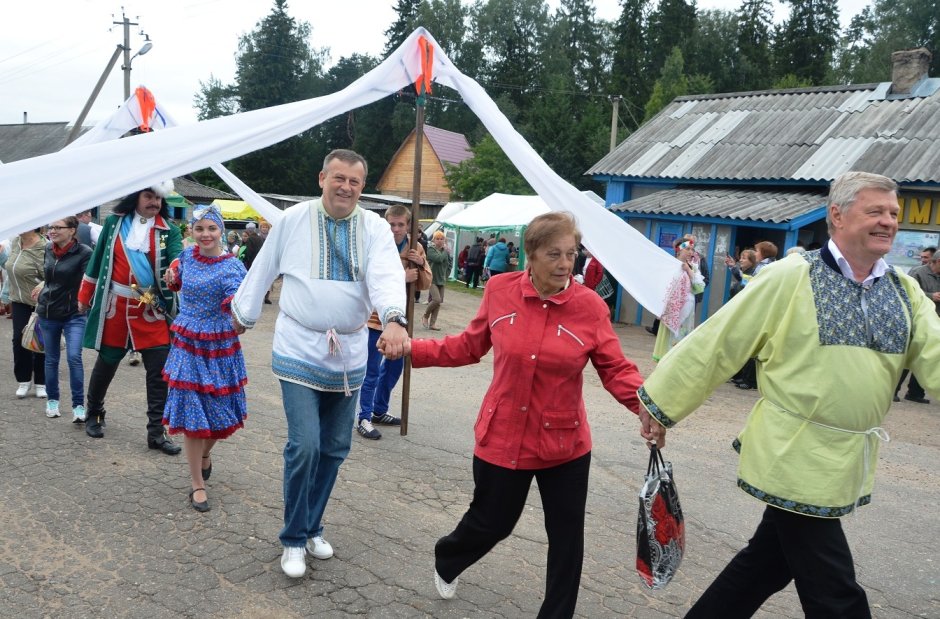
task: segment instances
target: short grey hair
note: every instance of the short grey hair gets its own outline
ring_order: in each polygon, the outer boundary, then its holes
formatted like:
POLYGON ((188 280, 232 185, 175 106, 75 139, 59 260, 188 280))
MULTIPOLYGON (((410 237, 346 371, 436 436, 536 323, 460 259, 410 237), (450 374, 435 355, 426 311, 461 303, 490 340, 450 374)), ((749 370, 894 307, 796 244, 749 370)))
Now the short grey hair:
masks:
POLYGON ((347 149, 335 149, 324 157, 322 170, 325 172, 328 165, 332 160, 337 159, 349 165, 354 165, 359 162, 363 167, 365 178, 368 174, 368 165, 364 157, 354 151, 347 149))
POLYGON ((897 192, 897 183, 888 177, 872 173, 856 171, 850 171, 838 176, 831 184, 827 202, 826 219, 828 232, 831 236, 833 229, 830 207, 834 205, 838 205, 840 213, 844 214, 856 199, 859 192, 868 189, 897 192))

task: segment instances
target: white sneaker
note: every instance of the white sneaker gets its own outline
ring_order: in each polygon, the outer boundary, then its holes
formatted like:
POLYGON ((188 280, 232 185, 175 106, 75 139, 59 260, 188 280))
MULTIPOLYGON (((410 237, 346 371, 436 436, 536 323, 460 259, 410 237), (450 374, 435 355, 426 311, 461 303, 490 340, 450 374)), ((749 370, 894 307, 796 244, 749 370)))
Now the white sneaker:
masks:
POLYGON ((334 554, 332 546, 321 536, 316 536, 307 540, 307 551, 315 558, 322 560, 330 559, 334 554))
POLYGON ((128 364, 131 366, 138 366, 141 361, 140 353, 137 351, 131 351, 128 355, 128 364))
POLYGON ((73 423, 78 423, 86 421, 87 415, 85 407, 81 405, 73 407, 73 423))
POLYGON ((33 384, 31 380, 28 382, 20 382, 16 391, 16 398, 25 398, 33 384))
POLYGON ((437 591, 442 599, 451 599, 455 596, 458 580, 456 577, 451 583, 447 583, 440 577, 435 568, 434 577, 434 583, 437 591))
POLYGON ((44 385, 36 385, 35 394, 36 398, 39 398, 43 399, 47 398, 47 393, 46 389, 44 385))
POLYGON ((59 407, 59 402, 56 400, 48 400, 46 406, 46 416, 49 418, 55 418, 60 416, 59 407))
POLYGON ((283 571, 288 577, 295 578, 301 577, 305 574, 306 568, 306 563, 305 559, 306 551, 304 547, 285 547, 282 554, 281 561, 281 566, 283 571))

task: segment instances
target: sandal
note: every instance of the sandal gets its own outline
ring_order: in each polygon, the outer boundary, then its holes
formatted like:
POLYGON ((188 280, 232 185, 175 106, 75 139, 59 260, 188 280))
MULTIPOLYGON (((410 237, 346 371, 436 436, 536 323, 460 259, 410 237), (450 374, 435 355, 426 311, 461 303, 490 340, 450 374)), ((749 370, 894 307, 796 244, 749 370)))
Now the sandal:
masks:
POLYGON ((435 331, 441 331, 441 328, 433 325, 431 325, 427 328, 430 330, 435 331))
POLYGON ((431 328, 429 324, 429 317, 427 316, 423 316, 421 320, 422 324, 422 325, 426 330, 431 328))
MULTIPOLYGON (((211 475, 212 471, 212 464, 210 459, 209 467, 201 469, 202 477, 204 481, 209 479, 211 475)), ((204 460, 208 459, 212 456, 202 456, 203 461, 204 460)))
POLYGON ((192 506, 196 511, 203 512, 207 512, 211 509, 207 499, 201 502, 197 502, 194 498, 194 493, 198 491, 204 491, 205 493, 205 488, 197 488, 190 491, 189 495, 188 495, 192 506))

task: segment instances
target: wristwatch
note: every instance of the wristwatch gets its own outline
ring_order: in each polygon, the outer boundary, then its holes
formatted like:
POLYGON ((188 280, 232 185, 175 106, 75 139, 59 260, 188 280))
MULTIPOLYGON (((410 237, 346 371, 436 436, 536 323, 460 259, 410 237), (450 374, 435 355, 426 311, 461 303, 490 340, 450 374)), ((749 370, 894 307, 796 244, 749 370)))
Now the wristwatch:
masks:
POLYGON ((407 329, 408 325, 408 321, 403 315, 399 314, 395 314, 390 317, 388 321, 396 323, 402 327, 407 329))

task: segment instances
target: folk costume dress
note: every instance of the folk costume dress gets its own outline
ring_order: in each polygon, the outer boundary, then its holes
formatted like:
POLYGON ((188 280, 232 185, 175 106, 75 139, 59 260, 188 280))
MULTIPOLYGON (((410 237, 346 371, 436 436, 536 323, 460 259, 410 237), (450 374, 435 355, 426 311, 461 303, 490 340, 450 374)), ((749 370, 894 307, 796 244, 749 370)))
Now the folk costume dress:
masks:
POLYGON ((243 388, 247 381, 246 369, 237 334, 232 327, 230 306, 232 298, 246 274, 245 266, 231 254, 225 253, 217 257, 202 256, 196 246, 182 252, 176 265, 177 281, 175 288, 180 290, 180 311, 170 329, 174 334, 172 346, 163 373, 169 387, 163 422, 170 434, 183 433, 188 436, 205 439, 224 439, 242 427, 247 416, 246 398, 243 388))
POLYGON ((791 256, 762 270, 741 293, 670 351, 638 392, 642 405, 663 425, 670 428, 696 410, 715 389, 729 378, 750 358, 756 357, 760 395, 733 446, 740 455, 736 484, 747 494, 774 507, 809 516, 839 518, 870 502, 880 442, 888 438, 881 426, 902 370, 909 367, 928 386, 940 385, 940 325, 932 302, 920 289, 915 280, 888 268, 868 286, 844 278, 828 245, 821 250, 791 256))

